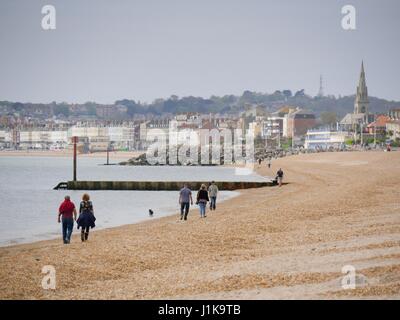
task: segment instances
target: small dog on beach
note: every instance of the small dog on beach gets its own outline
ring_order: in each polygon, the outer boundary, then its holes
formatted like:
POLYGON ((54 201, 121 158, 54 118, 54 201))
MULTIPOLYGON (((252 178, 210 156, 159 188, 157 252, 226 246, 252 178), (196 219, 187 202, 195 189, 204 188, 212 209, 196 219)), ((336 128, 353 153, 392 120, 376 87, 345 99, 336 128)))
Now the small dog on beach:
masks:
POLYGON ((149 216, 152 217, 154 213, 152 209, 149 209, 149 216))

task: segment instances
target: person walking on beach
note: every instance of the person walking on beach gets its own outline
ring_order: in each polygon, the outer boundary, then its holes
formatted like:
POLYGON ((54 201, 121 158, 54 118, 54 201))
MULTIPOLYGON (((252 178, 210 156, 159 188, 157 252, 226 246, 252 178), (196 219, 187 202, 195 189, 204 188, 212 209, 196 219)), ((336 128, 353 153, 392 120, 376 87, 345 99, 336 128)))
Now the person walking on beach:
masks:
POLYGON ((216 210, 216 202, 218 191, 219 191, 217 186, 215 183, 215 181, 212 181, 208 189, 209 196, 210 200, 210 210, 216 210))
POLYGON ((280 188, 282 186, 283 176, 284 174, 281 168, 277 171, 277 181, 279 185, 280 188))
POLYGON ((271 158, 269 158, 268 163, 268 167, 270 170, 271 166, 271 158))
POLYGON ((62 222, 62 227, 63 243, 65 244, 69 244, 70 242, 74 224, 74 220, 76 221, 77 212, 74 203, 71 201, 69 196, 65 196, 64 200, 61 204, 59 208, 58 220, 58 224, 62 222))
POLYGON ((184 184, 183 188, 180 190, 179 197, 180 210, 181 214, 181 219, 187 220, 188 212, 189 212, 190 204, 193 205, 192 193, 190 189, 188 188, 187 184, 184 184))
POLYGON ((95 221, 96 219, 94 215, 93 205, 88 194, 85 193, 82 198, 80 205, 79 213, 80 213, 79 217, 77 221, 78 226, 78 230, 81 226, 81 238, 82 242, 87 241, 88 239, 89 233, 89 229, 95 227, 95 221))
POLYGON ((209 198, 206 186, 205 184, 202 184, 200 189, 197 194, 197 199, 196 204, 200 205, 199 206, 201 219, 202 218, 206 217, 206 210, 207 202, 209 202, 209 198))

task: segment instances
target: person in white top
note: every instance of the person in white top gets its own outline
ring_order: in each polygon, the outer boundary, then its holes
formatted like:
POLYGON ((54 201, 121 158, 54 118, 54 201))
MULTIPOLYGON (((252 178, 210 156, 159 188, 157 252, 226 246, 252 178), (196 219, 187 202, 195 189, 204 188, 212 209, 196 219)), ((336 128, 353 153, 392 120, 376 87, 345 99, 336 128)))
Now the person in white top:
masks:
POLYGON ((216 210, 216 202, 217 196, 219 191, 217 186, 215 183, 215 181, 212 181, 208 189, 210 201, 210 210, 216 210))

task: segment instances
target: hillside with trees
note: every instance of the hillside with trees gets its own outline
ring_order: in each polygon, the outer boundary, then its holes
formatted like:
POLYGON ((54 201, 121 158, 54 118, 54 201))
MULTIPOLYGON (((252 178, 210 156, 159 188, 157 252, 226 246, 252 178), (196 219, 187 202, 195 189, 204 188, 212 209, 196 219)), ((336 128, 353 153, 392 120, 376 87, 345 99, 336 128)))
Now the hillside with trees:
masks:
MULTIPOLYGON (((141 104, 131 100, 119 100, 114 103, 127 106, 130 114, 140 113, 142 114, 151 113, 155 114, 170 113, 194 112, 205 113, 233 113, 245 110, 246 106, 251 105, 256 105, 264 108, 269 112, 275 111, 284 105, 296 106, 307 109, 314 112, 318 115, 325 113, 335 113, 339 117, 343 117, 346 113, 353 112, 355 96, 351 96, 337 97, 333 96, 319 97, 313 97, 308 95, 302 90, 293 93, 289 90, 281 90, 271 94, 246 91, 240 96, 230 95, 220 96, 212 96, 208 99, 192 96, 180 98, 174 95, 167 99, 158 99, 150 104, 141 104)), ((390 108, 400 108, 400 102, 370 97, 370 112, 375 113, 386 113, 390 108)))
MULTIPOLYGON (((250 106, 257 106, 263 109, 267 112, 274 112, 284 105, 297 106, 311 111, 324 118, 322 121, 330 124, 335 116, 340 119, 347 113, 353 112, 355 96, 336 97, 331 95, 322 97, 313 97, 306 94, 304 90, 300 90, 294 93, 290 90, 278 90, 271 94, 248 91, 244 91, 241 96, 230 95, 218 96, 214 95, 208 98, 189 96, 181 98, 175 95, 165 99, 157 99, 150 103, 143 103, 139 101, 125 99, 115 101, 114 106, 126 106, 126 119, 134 118, 135 116, 173 114, 192 112, 195 113, 206 113, 235 114, 245 110, 250 106)), ((78 109, 76 104, 73 105, 65 102, 58 103, 54 102, 47 104, 24 103, 18 102, 0 101, 0 114, 17 113, 23 115, 36 116, 53 116, 65 118, 72 116, 76 116, 96 117, 96 107, 102 106, 102 104, 91 102, 80 104, 78 109)), ((370 112, 375 113, 386 113, 393 108, 400 108, 400 101, 390 101, 383 99, 374 97, 370 97, 370 112)))

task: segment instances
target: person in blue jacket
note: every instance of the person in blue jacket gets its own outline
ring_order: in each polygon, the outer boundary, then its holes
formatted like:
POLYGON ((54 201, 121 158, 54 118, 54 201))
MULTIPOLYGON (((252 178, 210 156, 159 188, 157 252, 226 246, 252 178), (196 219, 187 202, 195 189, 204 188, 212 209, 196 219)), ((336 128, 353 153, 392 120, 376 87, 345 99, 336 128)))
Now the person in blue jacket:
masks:
POLYGON ((95 227, 95 221, 96 219, 94 215, 93 205, 88 194, 85 193, 82 198, 80 205, 79 213, 80 213, 77 223, 78 229, 81 227, 81 238, 82 242, 87 241, 88 239, 89 233, 89 229, 95 227))

